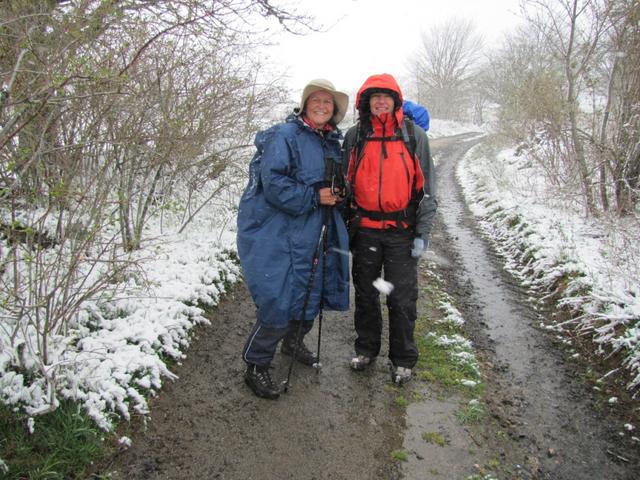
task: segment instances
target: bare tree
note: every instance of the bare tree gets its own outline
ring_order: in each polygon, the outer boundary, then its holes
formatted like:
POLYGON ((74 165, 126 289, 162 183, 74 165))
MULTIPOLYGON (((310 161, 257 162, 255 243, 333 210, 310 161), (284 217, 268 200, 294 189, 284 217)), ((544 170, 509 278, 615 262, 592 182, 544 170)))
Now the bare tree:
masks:
MULTIPOLYGON (((38 372, 31 372, 45 379, 50 396, 50 408, 55 408, 57 366, 51 356, 50 341, 76 321, 83 302, 109 296, 135 267, 131 254, 143 241, 143 227, 153 213, 176 203, 186 223, 212 192, 224 190, 225 170, 233 165, 233 153, 248 144, 262 112, 279 99, 282 89, 277 85, 260 85, 253 73, 261 68, 250 52, 258 38, 251 18, 272 18, 289 31, 305 25, 306 19, 276 6, 269 0, 122 0, 115 2, 84 0, 30 2, 11 0, 0 2, 0 207, 8 221, 0 222, 3 240, 0 244, 0 339, 18 350, 28 348, 38 360, 38 372)), ((18 370, 31 368, 15 358, 12 365, 18 370)))
POLYGON ((410 67, 417 91, 417 100, 429 106, 431 113, 438 118, 461 120, 466 120, 472 102, 470 94, 471 84, 483 45, 482 37, 475 32, 475 27, 471 21, 453 18, 440 25, 434 27, 427 33, 422 33, 422 44, 411 60, 410 67))
POLYGON ((601 185, 601 198, 604 209, 608 208, 605 171, 604 164, 612 179, 618 215, 632 214, 640 199, 640 29, 637 22, 640 17, 640 3, 636 0, 610 0, 610 27, 608 40, 609 46, 607 54, 603 58, 601 69, 602 75, 606 82, 606 89, 604 93, 606 101, 601 117, 599 130, 594 141, 604 159, 600 173, 601 185))
MULTIPOLYGON (((633 88, 623 95, 621 87, 634 77, 629 73, 637 63, 629 62, 623 72, 621 59, 633 58, 634 28, 628 28, 627 22, 634 24, 633 7, 637 8, 637 1, 613 0, 524 0, 523 14, 527 22, 522 31, 510 37, 503 47, 492 56, 490 73, 485 83, 490 95, 499 106, 498 115, 502 129, 515 139, 531 145, 531 154, 541 162, 552 183, 563 188, 566 196, 579 192, 582 198, 581 203, 587 215, 596 215, 609 209, 609 192, 616 191, 616 197, 622 197, 623 185, 632 185, 622 173, 620 160, 622 151, 633 151, 634 141, 626 141, 624 147, 618 148, 614 132, 619 132, 618 105, 626 104, 628 113, 634 104, 633 88)), ((624 121, 628 126, 634 117, 630 113, 624 121)))
POLYGON ((525 25, 506 37, 502 46, 491 54, 478 84, 496 108, 496 125, 498 131, 517 143, 537 165, 540 171, 545 177, 554 197, 573 202, 580 199, 575 192, 580 192, 582 183, 573 165, 572 155, 573 151, 567 121, 563 70, 538 30, 530 25, 525 25))
POLYGON ((564 101, 562 73, 555 62, 544 42, 533 28, 522 27, 506 37, 502 46, 491 54, 481 76, 482 80, 479 84, 491 102, 498 106, 498 127, 506 134, 518 142, 524 142, 534 137, 541 128, 558 131, 563 121, 563 109, 564 101))
POLYGON ((526 14, 528 20, 543 36, 555 59, 563 66, 567 121, 570 133, 572 152, 581 180, 586 212, 591 215, 597 214, 597 208, 594 196, 594 180, 597 167, 589 161, 585 147, 585 136, 581 128, 581 113, 580 98, 587 90, 591 72, 598 60, 607 30, 610 26, 607 5, 600 0, 528 0, 526 14))

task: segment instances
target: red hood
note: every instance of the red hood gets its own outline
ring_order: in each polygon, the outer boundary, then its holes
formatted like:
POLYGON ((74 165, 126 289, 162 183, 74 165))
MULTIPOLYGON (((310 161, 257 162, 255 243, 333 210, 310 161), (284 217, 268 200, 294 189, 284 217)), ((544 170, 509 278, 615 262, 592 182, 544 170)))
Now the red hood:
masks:
POLYGON ((395 109, 395 115, 399 125, 402 121, 402 109, 401 107, 403 100, 403 96, 400 88, 397 82, 393 76, 389 74, 384 73, 370 76, 366 80, 357 93, 355 105, 359 108, 361 98, 365 92, 370 89, 382 89, 394 91, 398 94, 400 102, 400 106, 395 109))

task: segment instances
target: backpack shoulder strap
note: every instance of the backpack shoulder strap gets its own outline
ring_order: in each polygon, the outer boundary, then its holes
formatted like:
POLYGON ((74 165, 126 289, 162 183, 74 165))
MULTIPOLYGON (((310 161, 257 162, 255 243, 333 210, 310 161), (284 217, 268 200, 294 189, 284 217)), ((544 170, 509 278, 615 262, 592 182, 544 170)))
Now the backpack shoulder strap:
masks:
MULTIPOLYGON (((403 117, 402 130, 402 134, 405 145, 409 152, 414 164, 414 171, 420 168, 416 154, 417 148, 417 141, 415 135, 415 124, 413 120, 403 117)), ((416 175, 414 175, 413 180, 412 189, 414 197, 415 198, 417 194, 416 183, 416 175)))
POLYGON ((355 141, 351 150, 355 152, 354 158, 354 162, 352 174, 353 179, 351 181, 354 179, 361 160, 362 152, 366 143, 367 139, 362 135, 360 122, 356 122, 356 134, 355 141))
POLYGON ((401 127, 402 134, 403 140, 412 158, 415 160, 415 157, 417 148, 417 144, 415 136, 415 125, 413 121, 407 117, 403 117, 403 121, 401 127))
POLYGON ((356 156, 355 157, 357 162, 361 155, 364 148, 366 141, 366 137, 362 135, 361 127, 360 122, 356 122, 356 135, 354 147, 356 156))

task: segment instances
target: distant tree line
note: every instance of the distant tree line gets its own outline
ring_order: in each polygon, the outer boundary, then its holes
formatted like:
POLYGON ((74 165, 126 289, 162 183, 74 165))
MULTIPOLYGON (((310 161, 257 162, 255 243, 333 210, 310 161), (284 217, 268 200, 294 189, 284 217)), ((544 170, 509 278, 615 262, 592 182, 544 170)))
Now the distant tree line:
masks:
POLYGON ((522 26, 505 39, 500 48, 483 56, 482 41, 471 22, 453 19, 423 34, 423 44, 411 59, 412 84, 417 100, 426 104, 435 118, 473 121, 479 124, 488 120, 487 114, 491 112, 500 131, 522 146, 564 197, 580 206, 588 216, 597 216, 606 213, 622 216, 637 215, 640 198, 640 0, 521 0, 522 26))

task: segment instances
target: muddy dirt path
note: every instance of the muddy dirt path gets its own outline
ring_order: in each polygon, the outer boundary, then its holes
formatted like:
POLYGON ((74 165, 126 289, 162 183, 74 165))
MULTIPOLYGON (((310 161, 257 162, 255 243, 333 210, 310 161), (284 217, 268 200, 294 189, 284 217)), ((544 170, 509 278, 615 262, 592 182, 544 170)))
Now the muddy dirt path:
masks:
MULTIPOLYGON (((122 426, 118 434, 130 436, 134 445, 116 453, 97 470, 103 474, 110 472, 113 479, 240 479, 423 480, 433 479, 466 480, 491 458, 500 461, 494 479, 638 479, 637 463, 617 461, 608 451, 631 456, 616 443, 615 429, 606 429, 607 418, 591 409, 588 388, 574 381, 550 342, 537 340, 545 335, 531 327, 536 321, 523 296, 513 287, 475 232, 473 222, 464 209, 452 175, 454 162, 479 139, 463 136, 433 141, 433 149, 438 161, 440 210, 429 256, 420 266, 432 265, 445 281, 447 292, 455 298, 486 367, 489 414, 485 422, 472 427, 460 425, 454 414, 461 400, 417 380, 402 394, 409 399, 413 390, 421 397, 406 407, 397 405, 398 391, 390 386, 384 347, 379 360, 365 373, 354 373, 348 368, 354 337, 351 313, 326 312, 322 332, 322 371, 296 364, 288 392, 275 401, 256 399, 243 383, 244 366, 239 353, 254 319, 255 309, 244 284, 238 284, 211 316, 212 326, 199 328, 185 360, 172 368, 180 379, 168 384, 151 404, 151 415, 144 423, 139 420, 122 426), (423 431, 441 431, 448 440, 444 448, 420 440, 423 431), (393 461, 390 453, 401 448, 410 453, 407 462, 393 461), (469 256, 485 263, 469 263, 469 256)), ((286 379, 289 358, 275 355, 273 377, 286 379)), ((309 346, 315 346, 316 327, 309 336, 309 346)), ((418 309, 424 314, 425 305, 422 298, 418 309)))
POLYGON ((527 293, 521 290, 510 275, 506 274, 483 238, 479 235, 477 225, 464 204, 455 177, 456 159, 478 140, 468 136, 434 142, 434 150, 438 153, 439 209, 440 233, 446 237, 446 244, 455 251, 456 283, 469 290, 458 298, 468 322, 467 326, 477 348, 483 351, 486 362, 485 374, 489 377, 487 398, 492 414, 515 443, 504 447, 518 451, 528 472, 538 478, 559 480, 580 479, 640 479, 639 446, 620 436, 627 418, 612 406, 602 405, 602 397, 596 398, 590 386, 580 380, 586 367, 575 362, 567 362, 567 355, 547 332, 540 330, 539 326, 551 312, 539 312, 529 301, 527 293))
MULTIPOLYGON (((388 376, 381 362, 366 375, 354 375, 347 366, 353 339, 350 314, 326 313, 323 326, 322 370, 318 373, 310 367, 295 364, 288 392, 275 401, 256 398, 243 383, 244 365, 239 355, 256 313, 245 285, 239 284, 212 317, 212 326, 201 329, 183 364, 173 370, 181 377, 167 386, 151 406, 152 416, 142 431, 123 432, 133 440, 132 448, 118 455, 107 470, 114 471, 114 479, 332 479, 341 480, 398 478, 394 464, 389 461, 391 449, 401 447, 403 421, 402 410, 389 407, 391 396, 383 388, 388 376)), ((274 362, 273 378, 285 380, 290 359, 277 353, 274 362)))

